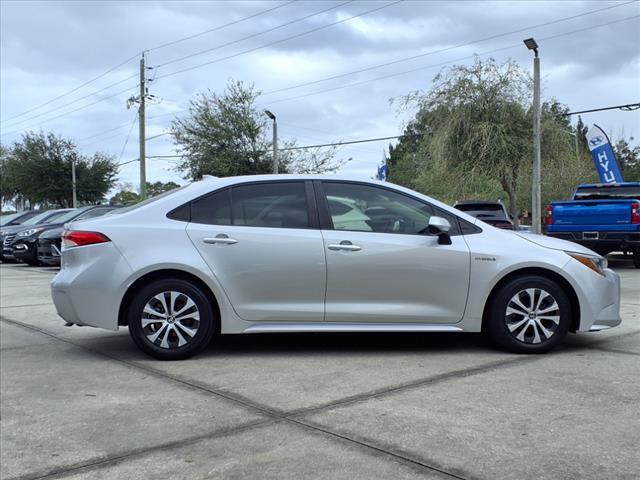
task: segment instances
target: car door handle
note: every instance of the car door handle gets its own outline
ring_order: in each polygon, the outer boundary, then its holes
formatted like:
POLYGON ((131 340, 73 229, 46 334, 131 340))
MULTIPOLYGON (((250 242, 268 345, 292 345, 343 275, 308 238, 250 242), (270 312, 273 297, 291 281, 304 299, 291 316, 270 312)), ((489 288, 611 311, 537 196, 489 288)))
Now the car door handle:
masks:
POLYGON ((215 237, 205 237, 203 240, 204 243, 211 244, 227 244, 229 245, 238 243, 238 240, 231 238, 227 237, 229 236, 225 234, 220 234, 215 237))
POLYGON ((326 246, 329 250, 340 251, 338 250, 349 251, 359 251, 362 249, 360 246, 354 245, 350 243, 342 243, 338 244, 330 244, 326 246))

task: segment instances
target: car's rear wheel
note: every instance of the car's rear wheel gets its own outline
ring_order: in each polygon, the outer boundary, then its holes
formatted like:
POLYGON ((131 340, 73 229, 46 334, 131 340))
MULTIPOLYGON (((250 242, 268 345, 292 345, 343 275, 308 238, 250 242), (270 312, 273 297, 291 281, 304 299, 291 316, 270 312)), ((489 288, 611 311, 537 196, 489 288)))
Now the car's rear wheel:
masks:
POLYGON ((134 297, 128 309, 128 319, 130 335, 137 346, 146 353, 156 358, 164 360, 176 360, 188 358, 208 345, 215 331, 216 316, 207 296, 200 287, 182 279, 163 279, 151 283, 143 288, 134 297))
POLYGON ((492 340, 500 347, 518 353, 543 353, 555 347, 567 334, 571 321, 571 304, 567 294, 558 284, 547 278, 539 276, 525 276, 511 280, 503 286, 491 300, 487 325, 487 330, 492 340))

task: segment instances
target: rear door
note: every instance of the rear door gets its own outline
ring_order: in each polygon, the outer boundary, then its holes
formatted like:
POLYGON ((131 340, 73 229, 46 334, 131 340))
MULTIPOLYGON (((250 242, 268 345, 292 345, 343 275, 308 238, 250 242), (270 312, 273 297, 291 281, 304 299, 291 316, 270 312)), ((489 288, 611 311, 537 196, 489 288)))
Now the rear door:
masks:
POLYGON ((351 182, 325 181, 318 185, 322 230, 327 261, 327 285, 325 318, 326 322, 391 323, 432 323, 451 324, 460 321, 464 313, 469 285, 470 255, 468 247, 459 231, 455 217, 415 198, 378 186, 351 182), (439 245, 437 237, 418 233, 426 228, 431 215, 445 216, 452 224, 451 245, 439 245))
POLYGON ((282 321, 319 322, 323 320, 326 270, 322 238, 319 228, 311 183, 302 181, 280 181, 243 184, 212 193, 191 203, 191 221, 187 227, 188 235, 223 287, 237 314, 243 319, 253 321, 282 321))

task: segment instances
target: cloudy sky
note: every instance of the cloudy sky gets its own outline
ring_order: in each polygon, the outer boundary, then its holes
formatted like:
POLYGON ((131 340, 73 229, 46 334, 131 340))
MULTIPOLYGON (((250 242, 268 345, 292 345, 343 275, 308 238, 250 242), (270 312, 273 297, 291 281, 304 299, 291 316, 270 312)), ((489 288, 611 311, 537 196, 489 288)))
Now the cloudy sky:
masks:
MULTIPOLYGON (((258 104, 277 114, 280 139, 295 139, 302 145, 399 135, 406 117, 389 100, 417 89, 427 90, 435 74, 446 65, 470 63, 474 54, 504 60, 512 58, 529 71, 532 57, 521 41, 533 35, 541 46, 543 98, 556 97, 574 111, 640 102, 640 3, 625 1, 377 1, 203 1, 195 2, 109 1, 105 2, 1 1, 1 142, 10 145, 26 130, 52 131, 75 139, 83 152, 107 151, 123 162, 138 158, 138 130, 133 111, 126 108, 126 99, 135 93, 140 52, 147 49, 151 93, 159 99, 147 107, 147 137, 161 135, 147 141, 147 155, 175 154, 170 135, 163 135, 175 114, 180 115, 194 93, 207 89, 222 92, 229 78, 251 82, 264 93, 258 104)), ((342 148, 338 155, 352 159, 342 173, 368 178, 374 174, 387 141, 342 148)), ((613 136, 640 137, 640 112, 613 111, 583 115, 585 123, 597 123, 613 136)), ((169 159, 149 159, 146 179, 183 182, 169 159)), ((120 181, 138 183, 138 165, 135 161, 120 168, 120 181)))

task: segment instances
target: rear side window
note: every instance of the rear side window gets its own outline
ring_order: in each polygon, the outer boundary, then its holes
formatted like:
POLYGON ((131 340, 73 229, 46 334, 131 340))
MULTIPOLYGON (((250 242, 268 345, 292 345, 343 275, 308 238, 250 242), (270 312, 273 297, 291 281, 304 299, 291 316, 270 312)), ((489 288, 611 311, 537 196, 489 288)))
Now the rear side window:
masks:
POLYGON ((216 192, 191 202, 191 221, 197 223, 217 225, 231 225, 229 189, 224 190, 216 192))
POLYGON ((279 182, 277 183, 266 183, 238 186, 232 188, 232 225, 243 226, 282 228, 306 228, 310 227, 305 186, 303 182, 279 182))

